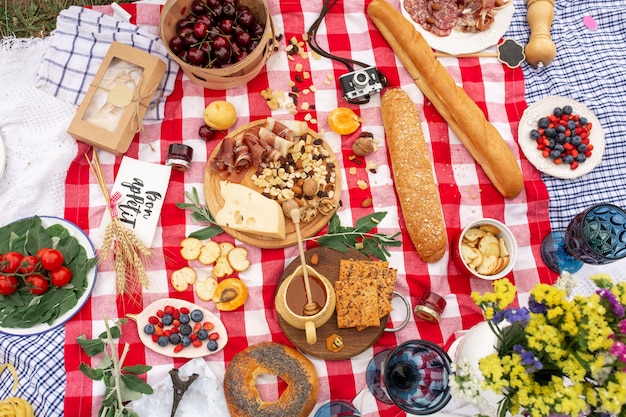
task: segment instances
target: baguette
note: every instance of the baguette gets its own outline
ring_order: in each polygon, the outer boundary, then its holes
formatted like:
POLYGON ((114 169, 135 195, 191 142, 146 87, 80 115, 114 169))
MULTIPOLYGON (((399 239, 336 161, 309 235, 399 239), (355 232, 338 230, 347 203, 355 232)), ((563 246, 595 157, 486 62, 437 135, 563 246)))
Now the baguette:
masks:
POLYGON ((395 187, 408 233, 421 259, 425 262, 435 262, 444 255, 447 243, 447 237, 440 199, 437 190, 428 149, 423 135, 419 113, 410 97, 402 89, 388 89, 381 98, 381 112, 391 161, 395 187))
POLYGON ((494 126, 487 121, 483 112, 461 87, 456 85, 451 75, 436 58, 434 53, 423 37, 403 15, 385 0, 374 0, 368 5, 367 12, 370 18, 394 51, 420 89, 448 124, 475 160, 482 168, 499 193, 506 198, 514 198, 523 190, 524 182, 521 170, 510 148, 494 126))

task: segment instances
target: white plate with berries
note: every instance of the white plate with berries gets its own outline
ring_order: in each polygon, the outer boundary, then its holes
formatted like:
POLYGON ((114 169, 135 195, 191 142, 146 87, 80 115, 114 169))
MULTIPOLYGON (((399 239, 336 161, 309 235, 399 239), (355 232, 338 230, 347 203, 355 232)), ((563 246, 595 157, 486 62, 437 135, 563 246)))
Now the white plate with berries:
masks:
POLYGON ((169 357, 184 358, 195 358, 214 354, 222 350, 228 341, 228 336, 224 325, 216 315, 204 308, 188 301, 171 298, 165 298, 153 302, 138 315, 127 315, 136 322, 139 336, 144 345, 154 351, 169 357))
POLYGON ((575 179, 590 172, 601 162, 605 149, 605 135, 599 120, 587 106, 568 97, 550 96, 534 103, 525 110, 520 121, 518 129, 518 143, 527 159, 540 171, 551 176, 563 179, 575 179))

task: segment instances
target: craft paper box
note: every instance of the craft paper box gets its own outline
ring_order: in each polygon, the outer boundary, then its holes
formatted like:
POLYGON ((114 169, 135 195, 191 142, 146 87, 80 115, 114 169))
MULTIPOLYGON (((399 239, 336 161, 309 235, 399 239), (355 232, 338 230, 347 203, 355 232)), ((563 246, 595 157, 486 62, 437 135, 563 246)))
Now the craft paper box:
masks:
POLYGON ((68 129, 68 133, 77 140, 118 155, 126 153, 134 137, 141 129, 143 117, 154 96, 160 92, 161 87, 160 83, 166 70, 166 63, 157 57, 134 47, 113 41, 100 66, 68 129))

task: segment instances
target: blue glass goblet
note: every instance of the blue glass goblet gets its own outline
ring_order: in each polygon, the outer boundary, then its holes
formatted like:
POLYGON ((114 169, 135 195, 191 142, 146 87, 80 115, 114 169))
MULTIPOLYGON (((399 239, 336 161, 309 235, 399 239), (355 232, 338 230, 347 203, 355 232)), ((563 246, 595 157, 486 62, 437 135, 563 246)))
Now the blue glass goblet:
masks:
POLYGON ((366 374, 366 380, 370 391, 378 400, 388 404, 394 404, 410 414, 425 415, 434 413, 442 409, 449 401, 451 397, 448 385, 448 379, 450 375, 450 358, 444 350, 434 343, 423 340, 411 340, 401 344, 391 351, 387 350, 379 353, 369 362, 366 374))
POLYGON ((588 208, 574 217, 565 231, 556 231, 547 236, 542 244, 542 257, 547 266, 556 272, 575 272, 581 268, 584 263, 598 265, 607 264, 626 257, 626 212, 621 208, 611 204, 598 204, 588 208))

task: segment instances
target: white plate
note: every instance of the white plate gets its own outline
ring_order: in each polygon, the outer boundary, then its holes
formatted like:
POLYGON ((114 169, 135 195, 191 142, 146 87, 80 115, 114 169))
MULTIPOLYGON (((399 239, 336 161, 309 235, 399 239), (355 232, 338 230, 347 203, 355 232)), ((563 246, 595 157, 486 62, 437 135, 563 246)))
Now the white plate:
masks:
MULTIPOLYGON (((29 328, 8 328, 0 326, 0 332, 15 335, 33 335, 45 332, 63 324, 73 317, 84 305, 92 292, 94 286, 97 273, 97 267, 95 266, 87 272, 87 287, 73 308, 60 316, 51 324, 43 323, 35 325, 29 328)), ((95 249, 91 241, 85 233, 77 226, 73 223, 61 218, 48 216, 40 216, 42 224, 46 228, 56 224, 60 224, 68 230, 70 235, 77 239, 78 243, 84 248, 88 259, 96 257, 95 249)))
POLYGON ((6 164, 6 153, 4 143, 2 136, 0 136, 0 178, 3 176, 6 164))
POLYGON ((567 97, 551 96, 534 103, 524 111, 518 127, 518 142, 520 147, 528 160, 540 171, 551 176, 563 179, 571 179, 579 177, 588 173, 592 170, 601 162, 605 149, 605 139, 604 132, 597 117, 583 104, 567 97), (535 140, 530 139, 530 133, 532 129, 536 129, 538 120, 553 113, 554 107, 562 107, 569 104, 573 109, 573 113, 586 117, 592 124, 590 135, 590 142, 593 146, 592 155, 584 162, 579 164, 578 168, 571 170, 569 164, 555 165, 551 159, 543 157, 541 151, 537 149, 537 144, 535 140))
POLYGON ((426 30, 418 23, 414 21, 406 11, 404 6, 405 0, 400 0, 400 6, 402 14, 409 20, 425 39, 432 48, 438 51, 453 55, 458 55, 474 53, 496 45, 508 29, 511 23, 514 11, 513 0, 505 7, 496 11, 495 20, 488 30, 482 32, 472 33, 467 33, 454 29, 447 37, 440 37, 426 30))
MULTIPOLYGON (((148 306, 138 315, 128 315, 128 317, 136 321, 139 336, 144 345, 157 353, 170 357, 181 358, 196 358, 214 354, 222 350, 228 342, 228 336, 224 325, 218 317, 210 311, 200 306, 185 300, 170 298, 163 298, 153 302, 148 306), (187 346, 178 352, 174 352, 174 345, 169 344, 164 347, 162 347, 152 340, 152 336, 144 333, 144 327, 148 322, 150 316, 156 315, 158 310, 162 310, 169 305, 178 309, 185 307, 191 311, 198 308, 204 315, 202 322, 210 322, 215 326, 208 333, 218 332, 219 337, 216 341, 219 347, 214 351, 208 351, 207 346, 208 340, 203 340, 201 347, 187 346)), ((192 325, 196 323, 191 322, 192 325)))

